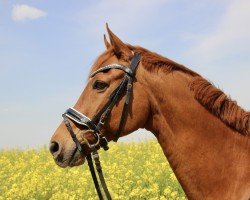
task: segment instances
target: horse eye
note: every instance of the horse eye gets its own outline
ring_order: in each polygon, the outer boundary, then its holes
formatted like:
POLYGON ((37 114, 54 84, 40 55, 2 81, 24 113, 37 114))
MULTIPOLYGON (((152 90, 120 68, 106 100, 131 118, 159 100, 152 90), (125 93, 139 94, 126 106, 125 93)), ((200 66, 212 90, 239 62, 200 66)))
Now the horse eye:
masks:
POLYGON ((100 90, 102 90, 108 87, 108 84, 102 81, 97 80, 93 85, 93 89, 100 90))

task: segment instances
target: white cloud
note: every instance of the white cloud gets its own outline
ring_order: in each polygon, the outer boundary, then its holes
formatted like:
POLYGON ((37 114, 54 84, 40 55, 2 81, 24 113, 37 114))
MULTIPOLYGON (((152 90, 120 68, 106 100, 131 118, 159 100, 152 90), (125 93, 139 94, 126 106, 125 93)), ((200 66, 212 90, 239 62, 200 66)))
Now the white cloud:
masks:
POLYGON ((37 8, 26 5, 22 4, 24 5, 14 5, 12 11, 12 19, 15 21, 19 21, 34 20, 43 17, 44 17, 48 14, 45 11, 38 9, 37 8))
POLYGON ((219 18, 216 28, 216 30, 207 35, 202 35, 204 36, 197 35, 197 39, 194 39, 195 44, 188 53, 194 55, 205 62, 210 62, 216 59, 224 57, 229 55, 233 52, 242 50, 247 49, 250 44, 250 1, 246 0, 232 0, 225 14, 220 20, 219 18))

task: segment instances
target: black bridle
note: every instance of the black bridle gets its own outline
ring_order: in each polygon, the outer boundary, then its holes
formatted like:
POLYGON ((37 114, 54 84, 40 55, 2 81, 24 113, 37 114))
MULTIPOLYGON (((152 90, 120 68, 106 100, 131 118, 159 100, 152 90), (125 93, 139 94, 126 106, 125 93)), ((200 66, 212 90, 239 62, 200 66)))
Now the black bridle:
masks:
POLYGON ((86 156, 88 163, 92 176, 99 198, 102 200, 103 198, 95 172, 93 164, 92 157, 94 159, 100 180, 105 193, 107 198, 111 199, 109 192, 104 179, 97 149, 101 146, 104 150, 108 150, 108 142, 105 136, 101 135, 100 130, 105 123, 111 111, 118 101, 119 101, 126 91, 124 104, 120 119, 120 123, 118 129, 115 134, 115 138, 114 141, 117 141, 121 134, 125 125, 128 114, 129 106, 131 99, 132 88, 133 84, 133 80, 137 66, 140 61, 140 54, 135 53, 131 61, 130 68, 119 64, 111 64, 103 67, 92 73, 89 77, 94 77, 97 73, 105 72, 111 69, 118 69, 124 71, 125 73, 124 77, 118 86, 111 94, 107 102, 97 114, 91 119, 86 116, 75 109, 71 108, 67 109, 65 113, 62 115, 64 120, 63 120, 72 138, 75 143, 78 150, 81 154, 86 156), (70 120, 79 125, 84 126, 90 129, 97 141, 93 144, 91 144, 84 138, 84 144, 87 144, 90 150, 91 150, 91 154, 85 155, 83 150, 83 146, 76 136, 72 128, 69 120, 70 120))

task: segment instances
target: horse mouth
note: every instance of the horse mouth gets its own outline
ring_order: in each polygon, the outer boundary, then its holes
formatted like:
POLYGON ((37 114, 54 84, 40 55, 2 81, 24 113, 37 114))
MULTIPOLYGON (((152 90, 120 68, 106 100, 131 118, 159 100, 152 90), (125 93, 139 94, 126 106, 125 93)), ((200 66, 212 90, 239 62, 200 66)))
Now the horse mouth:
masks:
POLYGON ((84 163, 85 159, 85 158, 86 157, 82 156, 77 147, 76 147, 73 152, 71 157, 69 158, 68 162, 68 166, 71 167, 78 166, 84 163))
POLYGON ((78 166, 83 164, 85 160, 85 158, 86 157, 82 156, 77 147, 75 147, 68 156, 64 157, 63 155, 59 155, 55 160, 56 164, 61 167, 63 168, 70 167, 78 166))

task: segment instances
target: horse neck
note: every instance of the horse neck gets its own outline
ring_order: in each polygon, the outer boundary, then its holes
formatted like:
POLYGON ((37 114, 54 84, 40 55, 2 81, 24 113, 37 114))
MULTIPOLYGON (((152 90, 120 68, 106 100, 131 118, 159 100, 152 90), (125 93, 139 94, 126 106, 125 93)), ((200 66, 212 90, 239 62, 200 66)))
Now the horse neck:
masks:
POLYGON ((208 197, 215 199, 234 199, 249 198, 250 194, 250 158, 249 154, 250 150, 250 141, 249 137, 241 135, 228 127, 215 116, 208 111, 194 99, 194 95, 189 88, 189 83, 194 78, 182 72, 175 71, 168 74, 159 70, 157 73, 143 74, 142 81, 147 89, 150 101, 151 113, 145 128, 154 133, 158 140, 162 148, 164 153, 184 190, 189 199, 205 199, 208 197))

